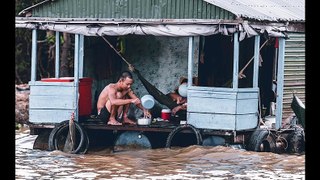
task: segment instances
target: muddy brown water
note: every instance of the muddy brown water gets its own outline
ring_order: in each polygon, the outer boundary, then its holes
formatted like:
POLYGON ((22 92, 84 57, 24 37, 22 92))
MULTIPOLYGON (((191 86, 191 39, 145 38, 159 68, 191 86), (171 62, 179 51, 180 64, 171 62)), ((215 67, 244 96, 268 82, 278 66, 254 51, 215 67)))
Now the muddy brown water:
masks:
POLYGON ((289 180, 296 179, 305 179, 305 154, 278 154, 266 152, 252 152, 236 148, 220 146, 213 147, 197 146, 192 146, 184 148, 136 150, 127 151, 113 152, 109 149, 90 151, 83 155, 71 154, 67 154, 60 151, 48 151, 32 149, 33 143, 37 136, 29 134, 27 129, 22 131, 16 131, 15 140, 16 145, 15 160, 15 179, 99 179, 203 179, 217 179, 221 180, 228 179, 285 179, 289 180))

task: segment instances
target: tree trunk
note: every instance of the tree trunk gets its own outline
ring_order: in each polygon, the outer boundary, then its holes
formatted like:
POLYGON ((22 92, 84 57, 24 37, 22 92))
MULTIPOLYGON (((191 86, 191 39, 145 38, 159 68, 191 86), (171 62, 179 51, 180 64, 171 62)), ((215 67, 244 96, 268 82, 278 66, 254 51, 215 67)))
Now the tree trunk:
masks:
POLYGON ((60 76, 62 77, 66 77, 71 76, 70 72, 69 71, 69 65, 68 56, 71 46, 71 41, 70 34, 66 33, 63 33, 63 36, 64 42, 62 46, 61 54, 61 58, 60 63, 61 61, 60 72, 60 76))

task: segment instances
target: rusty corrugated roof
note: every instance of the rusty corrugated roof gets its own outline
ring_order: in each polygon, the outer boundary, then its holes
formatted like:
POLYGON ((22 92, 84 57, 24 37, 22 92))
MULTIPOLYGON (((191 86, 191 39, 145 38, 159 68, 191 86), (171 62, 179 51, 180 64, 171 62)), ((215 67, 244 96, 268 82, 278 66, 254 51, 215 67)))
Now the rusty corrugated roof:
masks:
POLYGON ((264 20, 271 21, 305 21, 305 0, 203 0, 209 3, 217 6, 227 10, 235 14, 237 17, 245 19, 252 19, 262 21, 266 21, 264 20))

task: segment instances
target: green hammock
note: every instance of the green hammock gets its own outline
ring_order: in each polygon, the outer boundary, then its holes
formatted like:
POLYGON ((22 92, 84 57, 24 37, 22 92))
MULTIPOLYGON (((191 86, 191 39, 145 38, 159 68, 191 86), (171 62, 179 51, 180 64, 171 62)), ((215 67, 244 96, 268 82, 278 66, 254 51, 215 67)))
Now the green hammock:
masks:
POLYGON ((168 107, 168 108, 172 109, 178 105, 174 100, 173 102, 172 98, 163 93, 154 86, 143 77, 137 69, 133 69, 135 70, 133 71, 138 77, 146 89, 149 93, 151 95, 160 103, 168 107))
POLYGON ((174 101, 170 97, 163 93, 154 86, 144 78, 136 68, 133 68, 133 66, 119 53, 107 39, 102 36, 101 36, 108 44, 122 59, 128 66, 130 71, 134 72, 138 77, 150 95, 152 95, 159 103, 164 105, 171 109, 179 105, 174 101))

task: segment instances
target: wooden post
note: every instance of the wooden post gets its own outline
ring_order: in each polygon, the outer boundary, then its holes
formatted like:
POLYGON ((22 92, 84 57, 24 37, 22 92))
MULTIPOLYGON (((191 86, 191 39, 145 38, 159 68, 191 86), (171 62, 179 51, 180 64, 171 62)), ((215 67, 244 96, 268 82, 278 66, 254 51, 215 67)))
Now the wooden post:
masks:
POLYGON ((32 44, 31 61, 31 82, 35 82, 36 80, 36 75, 37 59, 37 29, 33 29, 32 32, 32 44))
POLYGON ((283 93, 284 87, 283 89, 284 83, 284 63, 285 45, 285 40, 282 36, 281 39, 279 36, 279 49, 278 60, 277 79, 277 88, 276 95, 277 93, 276 102, 276 122, 275 127, 276 129, 280 129, 281 128, 282 120, 283 114, 282 116, 283 100, 283 93))
POLYGON ((84 61, 83 56, 84 58, 84 35, 78 35, 80 36, 79 39, 79 77, 82 78, 83 76, 83 66, 84 62, 82 61, 84 61))
POLYGON ((260 44, 260 36, 256 35, 258 36, 255 36, 254 53, 254 61, 253 78, 253 88, 257 88, 258 87, 258 83, 259 69, 259 60, 260 52, 259 48, 260 44))
POLYGON ((193 36, 191 37, 189 37, 188 53, 188 87, 192 86, 192 82, 193 66, 193 58, 194 50, 193 46, 194 38, 193 36))
POLYGON ((233 84, 232 88, 234 89, 238 89, 238 80, 239 64, 239 45, 238 36, 238 32, 235 32, 234 35, 234 39, 233 37, 234 43, 234 48, 233 52, 234 50, 233 59, 233 84))
POLYGON ((55 42, 55 78, 58 78, 59 77, 60 67, 60 42, 59 33, 60 32, 56 31, 55 42))
POLYGON ((74 77, 75 99, 75 117, 74 117, 76 121, 78 121, 79 113, 79 80, 79 34, 75 34, 75 42, 74 59, 74 77))

